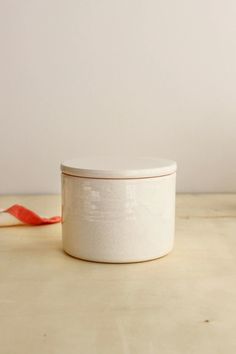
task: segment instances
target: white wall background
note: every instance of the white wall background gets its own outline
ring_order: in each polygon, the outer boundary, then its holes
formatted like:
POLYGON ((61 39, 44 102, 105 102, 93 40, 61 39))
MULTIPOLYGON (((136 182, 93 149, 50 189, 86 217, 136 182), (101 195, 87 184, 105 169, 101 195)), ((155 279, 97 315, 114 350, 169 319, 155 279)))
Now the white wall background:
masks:
POLYGON ((156 155, 176 159, 179 165, 178 190, 192 192, 236 191, 236 4, 235 0, 49 0, 0 0, 1 53, 0 58, 1 121, 0 128, 0 193, 32 193, 59 192, 59 164, 61 160, 81 155, 110 153, 123 154, 156 155))

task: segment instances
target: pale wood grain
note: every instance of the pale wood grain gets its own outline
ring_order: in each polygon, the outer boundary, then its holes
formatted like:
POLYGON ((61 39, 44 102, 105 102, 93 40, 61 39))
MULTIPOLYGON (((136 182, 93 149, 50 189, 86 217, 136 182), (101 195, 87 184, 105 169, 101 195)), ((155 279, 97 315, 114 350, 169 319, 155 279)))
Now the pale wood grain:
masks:
MULTIPOLYGON (((16 227, 0 228, 0 354, 76 354, 156 354, 235 354, 236 346, 236 195, 230 194, 222 195, 178 195, 177 200, 176 239, 174 251, 166 257, 155 261, 142 263, 117 265, 92 263, 78 260, 66 255, 61 248, 61 225, 33 227, 20 226, 16 227)), ((60 213, 60 196, 7 196, 0 198, 0 209, 15 203, 20 203, 33 209, 39 213, 51 216, 60 213)))

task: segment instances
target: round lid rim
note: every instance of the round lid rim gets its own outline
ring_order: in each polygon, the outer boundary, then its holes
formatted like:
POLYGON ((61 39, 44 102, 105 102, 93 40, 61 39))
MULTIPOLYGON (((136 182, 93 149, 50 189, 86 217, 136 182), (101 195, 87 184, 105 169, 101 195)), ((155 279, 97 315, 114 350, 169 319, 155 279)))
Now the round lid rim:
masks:
POLYGON ((73 176, 78 177, 99 178, 110 179, 114 178, 115 179, 143 178, 154 177, 159 177, 175 173, 177 169, 177 165, 175 161, 169 159, 148 157, 137 158, 141 161, 151 161, 156 163, 157 165, 155 166, 139 168, 116 168, 112 169, 90 168, 86 168, 75 166, 73 166, 73 162, 80 160, 78 159, 66 160, 61 163, 61 169, 62 173, 73 176))

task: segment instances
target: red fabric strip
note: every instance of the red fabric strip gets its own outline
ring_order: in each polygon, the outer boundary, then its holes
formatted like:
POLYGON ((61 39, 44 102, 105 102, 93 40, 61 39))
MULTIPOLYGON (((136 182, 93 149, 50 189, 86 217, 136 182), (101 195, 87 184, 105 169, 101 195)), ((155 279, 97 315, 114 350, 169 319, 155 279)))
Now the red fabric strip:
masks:
POLYGON ((33 225, 40 225, 58 223, 62 220, 60 216, 56 216, 49 218, 45 218, 41 217, 34 212, 28 209, 21 205, 16 204, 5 210, 5 212, 7 212, 22 222, 26 224, 33 225))

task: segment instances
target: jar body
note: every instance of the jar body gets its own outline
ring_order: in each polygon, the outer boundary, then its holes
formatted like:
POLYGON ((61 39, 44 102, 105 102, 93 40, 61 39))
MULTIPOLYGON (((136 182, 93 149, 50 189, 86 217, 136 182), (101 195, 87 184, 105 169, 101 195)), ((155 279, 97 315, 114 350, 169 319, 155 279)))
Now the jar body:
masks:
POLYGON ((165 176, 146 178, 124 179, 86 178, 62 174, 62 229, 63 247, 66 253, 78 258, 98 262, 120 263, 144 261, 154 259, 166 255, 173 248, 175 221, 175 185, 176 173, 165 176))

